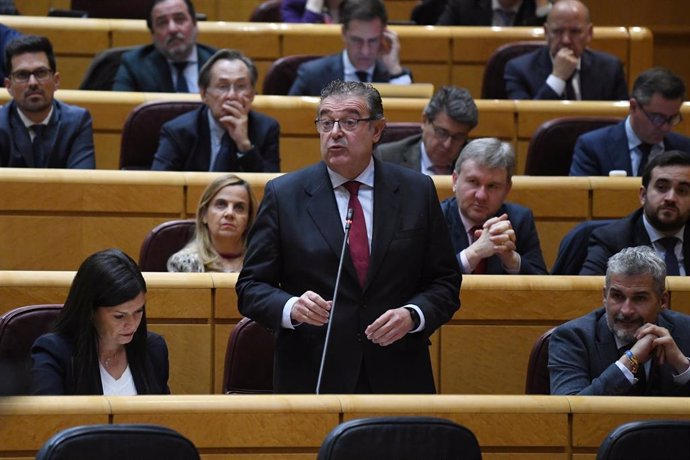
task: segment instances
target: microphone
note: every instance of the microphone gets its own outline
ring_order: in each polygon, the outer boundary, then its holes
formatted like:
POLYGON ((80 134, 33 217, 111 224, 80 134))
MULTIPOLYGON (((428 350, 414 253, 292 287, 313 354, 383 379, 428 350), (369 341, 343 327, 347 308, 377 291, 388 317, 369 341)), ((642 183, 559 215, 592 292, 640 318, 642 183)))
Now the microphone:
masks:
POLYGON ((326 334, 320 365, 315 393, 318 395, 320 392, 324 366, 327 352, 336 304, 337 297, 346 248, 352 222, 353 212, 353 208, 348 208, 347 211, 345 223, 345 231, 344 238, 339 261, 335 284, 331 309, 327 326, 326 334))

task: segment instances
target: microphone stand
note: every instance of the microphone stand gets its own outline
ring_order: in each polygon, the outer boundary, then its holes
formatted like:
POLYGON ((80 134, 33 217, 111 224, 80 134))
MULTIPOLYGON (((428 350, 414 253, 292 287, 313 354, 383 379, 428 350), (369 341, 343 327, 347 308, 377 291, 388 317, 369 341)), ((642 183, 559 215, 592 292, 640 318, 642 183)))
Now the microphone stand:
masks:
POLYGON ((334 315, 337 297, 343 264, 345 251, 348 240, 352 222, 353 210, 352 208, 348 208, 345 223, 345 231, 343 243, 337 272, 331 309, 327 326, 326 335, 320 365, 315 394, 320 394, 321 385, 324 367, 334 315))

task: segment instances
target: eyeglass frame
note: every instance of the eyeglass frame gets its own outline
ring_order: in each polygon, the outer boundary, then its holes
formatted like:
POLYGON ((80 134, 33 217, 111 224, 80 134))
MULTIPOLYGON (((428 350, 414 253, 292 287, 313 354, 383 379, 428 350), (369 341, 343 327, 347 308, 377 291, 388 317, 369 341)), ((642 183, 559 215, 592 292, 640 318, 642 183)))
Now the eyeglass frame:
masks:
POLYGON ((635 99, 638 106, 652 125, 657 128, 660 128, 666 124, 667 124, 672 128, 678 125, 683 121, 683 117, 681 111, 672 116, 668 117, 662 114, 658 113, 651 113, 647 111, 639 100, 635 99))
POLYGON ((333 120, 326 119, 324 120, 318 118, 314 120, 316 129, 320 133, 327 134, 331 132, 335 127, 336 122, 340 129, 344 131, 351 132, 355 131, 361 122, 369 122, 378 120, 378 118, 371 117, 356 119, 358 118, 345 118, 333 120), (326 130, 319 129, 322 122, 332 122, 333 124, 330 129, 326 130), (341 121, 354 121, 355 123, 351 128, 347 128, 347 127, 341 124, 341 121))
POLYGON ((31 79, 32 75, 37 82, 45 82, 49 80, 55 73, 55 71, 47 67, 40 67, 31 71, 25 70, 20 70, 10 73, 10 79, 16 83, 28 83, 31 79), (16 76, 20 73, 23 73, 27 75, 27 79, 21 79, 16 76), (41 77, 36 74, 39 72, 41 73, 46 72, 45 76, 41 77))
POLYGON ((458 143, 466 141, 470 133, 456 134, 452 135, 444 128, 436 126, 433 120, 429 120, 429 123, 432 127, 434 131, 434 135, 436 139, 442 143, 446 142, 446 140, 450 138, 452 142, 458 143), (462 140, 456 137, 460 135, 464 136, 462 140))

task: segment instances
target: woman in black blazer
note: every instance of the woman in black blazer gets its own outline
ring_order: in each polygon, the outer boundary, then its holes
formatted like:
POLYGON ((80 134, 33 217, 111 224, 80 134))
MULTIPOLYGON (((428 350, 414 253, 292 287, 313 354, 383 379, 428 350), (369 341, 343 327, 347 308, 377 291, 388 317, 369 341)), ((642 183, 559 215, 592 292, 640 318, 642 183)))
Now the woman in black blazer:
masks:
POLYGON ((117 249, 111 249, 94 253, 82 263, 74 279, 65 303, 52 332, 39 337, 32 346, 31 393, 35 395, 108 395, 165 394, 170 393, 167 382, 169 372, 167 347, 163 337, 147 331, 145 308, 146 285, 138 266, 128 255, 117 249))

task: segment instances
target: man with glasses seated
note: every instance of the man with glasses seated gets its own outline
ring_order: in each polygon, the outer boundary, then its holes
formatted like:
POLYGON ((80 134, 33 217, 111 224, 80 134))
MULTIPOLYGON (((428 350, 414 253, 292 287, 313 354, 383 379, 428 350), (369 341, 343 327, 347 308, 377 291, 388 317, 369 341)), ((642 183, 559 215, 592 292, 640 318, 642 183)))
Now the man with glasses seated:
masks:
POLYGON ((306 96, 318 96, 326 85, 334 80, 389 83, 406 85, 412 83, 412 76, 409 70, 401 67, 399 56, 400 44, 396 33, 387 27, 388 18, 385 6, 382 0, 345 0, 340 7, 340 16, 342 20, 341 35, 346 48, 341 52, 303 63, 298 69, 297 76, 289 91, 289 95, 306 96))
POLYGON ((95 162, 91 115, 85 109, 60 102, 53 97, 60 84, 60 75, 56 70, 56 61, 50 41, 44 37, 30 35, 16 38, 5 47, 6 73, 4 84, 13 100, 0 109, 0 166, 9 167, 64 168, 95 169, 95 162))
POLYGON ((690 138, 671 132, 671 130, 683 120, 680 110, 686 94, 685 85, 681 78, 664 68, 652 68, 639 75, 634 83, 628 117, 618 124, 592 131, 580 136, 575 147, 570 170, 570 176, 594 176, 609 175, 611 171, 623 171, 629 176, 641 176, 649 158, 666 150, 679 150, 690 153, 690 138))
POLYGON ((463 149, 455 165, 452 177, 452 188, 454 196, 445 200, 440 205, 449 230, 457 261, 464 273, 483 274, 547 274, 532 211, 524 206, 506 202, 506 198, 512 187, 512 178, 515 168, 515 157, 511 146, 495 138, 480 138, 472 141, 463 149))
POLYGON ((397 141, 379 145, 375 152, 375 156, 380 160, 394 163, 429 175, 444 174, 452 174, 453 166, 471 131, 478 124, 478 113, 476 104, 467 90, 451 86, 442 88, 434 94, 423 112, 423 128, 422 133, 397 141))
POLYGON ((199 75, 200 94, 204 105, 172 120, 163 125, 158 149, 155 153, 152 170, 240 172, 278 172, 280 168, 279 145, 280 126, 275 119, 251 110, 258 73, 254 63, 237 50, 223 49, 215 53, 202 68, 199 75))

